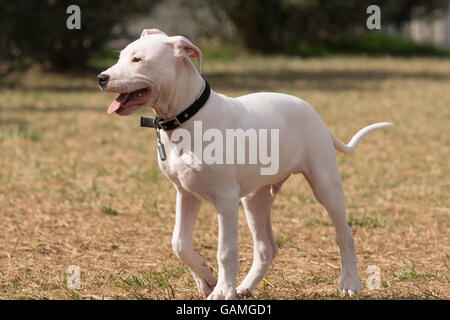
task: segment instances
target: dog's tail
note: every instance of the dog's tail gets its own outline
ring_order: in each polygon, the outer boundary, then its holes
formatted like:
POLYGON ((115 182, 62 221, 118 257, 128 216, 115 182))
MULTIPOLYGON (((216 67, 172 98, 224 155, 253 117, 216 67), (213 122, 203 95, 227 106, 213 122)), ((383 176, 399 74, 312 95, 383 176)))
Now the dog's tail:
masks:
POLYGON ((394 126, 393 125, 393 124, 389 122, 380 122, 365 127, 359 131, 358 131, 356 135, 355 134, 349 143, 350 144, 345 144, 337 138, 330 132, 331 137, 332 137, 335 148, 340 151, 344 153, 348 153, 353 151, 363 136, 372 131, 386 127, 394 126))

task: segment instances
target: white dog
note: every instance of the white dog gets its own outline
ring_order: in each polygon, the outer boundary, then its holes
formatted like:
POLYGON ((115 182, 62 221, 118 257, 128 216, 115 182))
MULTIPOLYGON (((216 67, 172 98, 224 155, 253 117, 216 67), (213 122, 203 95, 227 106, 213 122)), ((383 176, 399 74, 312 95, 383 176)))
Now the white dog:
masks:
MULTIPOLYGON (((386 122, 373 124, 359 131, 347 145, 338 140, 327 128, 316 112, 305 101, 290 95, 274 93, 256 93, 234 98, 211 91, 195 113, 186 115, 187 121, 178 117, 206 91, 206 82, 188 57, 197 57, 199 71, 201 67, 202 52, 183 36, 170 37, 156 29, 144 29, 140 38, 122 50, 118 62, 98 76, 100 86, 106 91, 120 93, 119 97, 109 106, 108 113, 128 115, 145 106, 151 107, 159 120, 158 129, 159 165, 164 174, 172 181, 177 191, 176 206, 176 220, 172 243, 174 252, 190 269, 200 292, 210 299, 234 299, 237 295, 252 292, 268 270, 278 251, 271 227, 271 207, 277 193, 286 179, 293 173, 303 173, 310 185, 316 198, 327 210, 335 227, 341 262, 341 274, 339 286, 342 293, 352 295, 361 291, 352 232, 346 221, 344 195, 337 166, 335 149, 345 153, 353 151, 361 138, 370 131, 392 125, 386 122), (264 166, 260 163, 244 164, 194 163, 187 161, 178 147, 179 140, 174 136, 182 129, 193 134, 195 121, 201 121, 203 129, 213 129, 225 136, 226 129, 277 129, 279 133, 279 169, 275 174, 262 175, 260 169, 264 166), (202 199, 211 202, 217 210, 219 231, 218 240, 218 280, 214 275, 210 266, 193 250, 193 230, 202 199), (235 287, 239 264, 238 257, 238 210, 239 198, 243 204, 247 221, 254 240, 254 259, 250 271, 240 285, 235 287), (164 123, 174 126, 165 128, 164 123)), ((252 151, 245 145, 245 152, 252 151)))

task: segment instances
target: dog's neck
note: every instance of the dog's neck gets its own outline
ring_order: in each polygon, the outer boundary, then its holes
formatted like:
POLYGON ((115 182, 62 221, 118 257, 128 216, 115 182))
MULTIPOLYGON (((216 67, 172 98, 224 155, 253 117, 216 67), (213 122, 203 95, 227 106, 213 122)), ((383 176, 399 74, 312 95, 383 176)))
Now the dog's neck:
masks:
POLYGON ((205 83, 204 80, 191 61, 187 58, 181 61, 177 71, 177 76, 173 83, 163 84, 160 89, 160 95, 158 100, 153 108, 156 115, 163 119, 168 119, 172 118, 180 113, 193 103, 201 94, 204 88, 205 83))

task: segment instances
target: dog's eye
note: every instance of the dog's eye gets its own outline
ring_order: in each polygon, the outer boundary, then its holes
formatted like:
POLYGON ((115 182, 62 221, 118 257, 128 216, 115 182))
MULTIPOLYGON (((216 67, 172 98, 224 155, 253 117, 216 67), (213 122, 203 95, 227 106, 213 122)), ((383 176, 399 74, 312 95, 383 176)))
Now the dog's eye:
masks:
POLYGON ((137 63, 142 61, 142 59, 137 57, 133 57, 132 60, 133 63, 137 63))

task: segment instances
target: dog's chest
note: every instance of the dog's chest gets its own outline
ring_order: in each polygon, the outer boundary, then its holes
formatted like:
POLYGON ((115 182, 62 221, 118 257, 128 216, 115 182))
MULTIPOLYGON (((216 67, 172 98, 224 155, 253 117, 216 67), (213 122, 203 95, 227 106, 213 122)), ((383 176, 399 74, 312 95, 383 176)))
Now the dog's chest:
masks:
POLYGON ((173 152, 169 152, 166 160, 164 161, 159 160, 159 166, 162 171, 174 184, 195 195, 208 201, 211 197, 210 179, 212 174, 207 166, 196 162, 193 158, 188 156, 181 157, 173 152))

